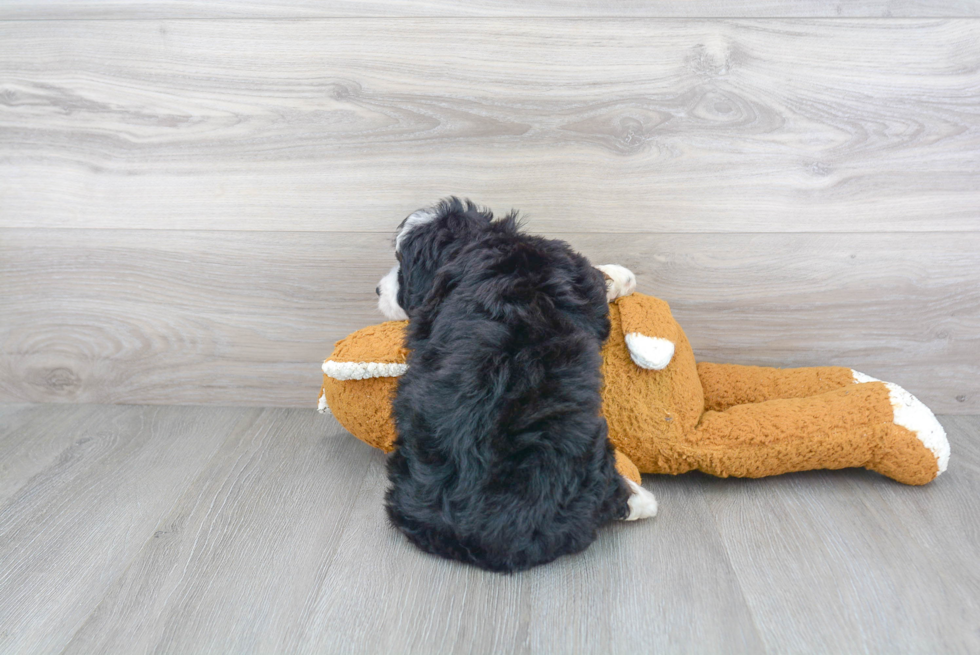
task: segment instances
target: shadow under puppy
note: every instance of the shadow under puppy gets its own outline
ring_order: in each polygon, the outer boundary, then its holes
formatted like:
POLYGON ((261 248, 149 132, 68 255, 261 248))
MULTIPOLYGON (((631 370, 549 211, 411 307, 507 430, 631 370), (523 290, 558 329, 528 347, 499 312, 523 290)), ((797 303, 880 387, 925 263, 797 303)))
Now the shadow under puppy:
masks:
POLYGON ((449 198, 432 208, 416 211, 400 224, 394 241, 398 264, 378 284, 379 306, 390 320, 410 319, 406 340, 408 370, 399 380, 393 411, 397 434, 396 449, 388 458, 387 514, 394 525, 423 550, 499 572, 522 570, 586 548, 596 537, 598 527, 612 519, 641 519, 657 513, 653 495, 618 474, 604 419, 600 417, 600 350, 610 331, 607 300, 633 292, 633 274, 618 265, 597 269, 563 242, 522 233, 514 212, 499 220, 469 201, 449 198))

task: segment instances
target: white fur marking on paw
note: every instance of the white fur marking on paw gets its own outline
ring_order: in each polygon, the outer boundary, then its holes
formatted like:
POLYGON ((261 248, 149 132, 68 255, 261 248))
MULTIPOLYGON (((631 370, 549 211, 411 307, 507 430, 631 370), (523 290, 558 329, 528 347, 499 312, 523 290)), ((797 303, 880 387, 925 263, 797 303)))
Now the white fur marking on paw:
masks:
POLYGON ((379 291, 378 308, 389 320, 407 320, 408 316, 398 303, 397 296, 399 290, 398 275, 400 266, 396 264, 380 281, 378 287, 379 291))
POLYGON ((610 278, 606 280, 607 290, 607 301, 611 301, 618 298, 631 295, 635 291, 636 285, 635 275, 628 269, 619 265, 600 265, 595 267, 610 278))
POLYGON ((877 379, 862 373, 855 370, 851 369, 854 383, 878 382, 881 381, 877 379))
POLYGON ((642 368, 654 370, 662 370, 669 364, 674 354, 675 346, 671 341, 657 337, 649 337, 635 332, 626 334, 625 340, 632 360, 642 368))
POLYGON ((937 458, 938 468, 937 476, 946 470, 950 454, 950 447, 944 430, 931 410, 909 392, 896 384, 890 383, 884 383, 888 389, 894 413, 894 423, 914 432, 918 438, 933 454, 937 458))
POLYGON ((656 516, 658 508, 656 499, 653 494, 631 480, 624 478, 629 486, 632 493, 628 501, 630 514, 624 519, 630 521, 648 518, 656 516))
POLYGON ((318 400, 318 405, 317 409, 318 413, 329 413, 329 409, 326 401, 325 394, 321 393, 321 394, 318 400))
MULTIPOLYGON (((889 391, 889 395, 893 410, 893 422, 913 432, 917 437, 936 457, 938 468, 937 476, 947 469, 950 453, 950 448, 944 429, 931 410, 908 391, 893 383, 883 382, 889 391)), ((855 383, 882 382, 877 379, 852 369, 852 373, 855 383)))
POLYGON ((353 380, 381 377, 397 377, 405 373, 408 364, 390 363, 360 362, 338 362, 329 359, 323 363, 322 368, 323 373, 329 377, 340 381, 353 380))

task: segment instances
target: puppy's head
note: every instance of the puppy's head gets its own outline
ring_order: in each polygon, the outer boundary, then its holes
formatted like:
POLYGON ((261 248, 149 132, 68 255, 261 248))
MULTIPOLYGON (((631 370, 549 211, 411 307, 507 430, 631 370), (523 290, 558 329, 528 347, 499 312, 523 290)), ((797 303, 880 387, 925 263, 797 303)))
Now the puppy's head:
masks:
POLYGON ((395 252, 398 263, 381 280, 376 290, 379 297, 378 307, 389 320, 405 320, 421 305, 432 288, 439 269, 454 259, 461 249, 486 231, 492 220, 492 213, 467 200, 450 197, 432 207, 418 210, 404 219, 398 227, 394 240, 395 252))

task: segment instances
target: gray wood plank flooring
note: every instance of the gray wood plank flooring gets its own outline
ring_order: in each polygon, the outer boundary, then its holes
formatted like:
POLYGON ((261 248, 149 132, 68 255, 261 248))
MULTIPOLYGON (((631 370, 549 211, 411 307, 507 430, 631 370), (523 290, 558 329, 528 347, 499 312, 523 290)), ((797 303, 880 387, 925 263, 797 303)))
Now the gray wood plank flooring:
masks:
POLYGON ((64 454, 79 438, 72 428, 97 411, 92 405, 81 405, 67 406, 54 411, 45 406, 25 406, 14 413, 0 415, 0 506, 36 475, 50 466, 56 459, 64 454))
POLYGON ((705 493, 720 528, 731 563, 768 651, 782 653, 828 653, 873 652, 888 643, 894 653, 928 652, 928 644, 936 645, 932 652, 975 652, 980 646, 980 544, 970 538, 980 520, 980 512, 969 498, 978 497, 978 481, 971 471, 976 455, 976 425, 973 421, 970 447, 956 446, 958 464, 955 479, 922 488, 892 486, 856 471, 814 472, 758 482, 705 480, 705 493))
POLYGON ((15 470, 7 475, 30 479, 0 505, 0 651, 13 652, 59 652, 156 530, 161 519, 216 452, 237 422, 253 420, 257 410, 211 408, 207 410, 109 406, 79 417, 84 408, 53 406, 37 410, 45 417, 59 413, 65 419, 57 433, 48 432, 57 425, 43 420, 19 428, 26 433, 19 442, 56 440, 62 445, 57 457, 38 472, 35 459, 14 458, 13 464, 23 464, 25 472, 15 470))
POLYGON ((265 410, 255 422, 239 426, 225 442, 203 472, 163 518, 158 529, 70 642, 66 652, 150 652, 162 649, 177 653, 197 652, 204 643, 217 652, 295 652, 293 644, 304 631, 317 595, 330 579, 333 555, 352 517, 352 507, 364 482, 373 453, 312 411, 265 410))
POLYGON ((0 456, 4 477, 21 481, 0 503, 0 651, 21 653, 352 652, 491 652, 970 653, 980 648, 980 416, 942 417, 954 452, 948 472, 924 488, 905 487, 866 471, 811 472, 760 480, 716 479, 701 475, 646 477, 645 486, 658 494, 662 513, 650 522, 610 525, 586 552, 516 576, 499 576, 422 555, 386 525, 383 512, 384 458, 312 410, 131 406, 0 406, 0 456), (21 454, 30 440, 42 444, 36 457, 21 454))

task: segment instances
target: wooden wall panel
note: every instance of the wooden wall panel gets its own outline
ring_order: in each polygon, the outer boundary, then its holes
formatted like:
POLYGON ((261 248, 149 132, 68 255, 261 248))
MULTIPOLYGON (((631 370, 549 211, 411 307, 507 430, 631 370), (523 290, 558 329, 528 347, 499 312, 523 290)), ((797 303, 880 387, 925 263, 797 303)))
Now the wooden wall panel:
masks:
POLYGON ((976 229, 980 213, 980 22, 973 20, 685 20, 342 19, 301 21, 0 21, 0 227, 349 231, 389 231, 392 221, 450 192, 470 196, 501 210, 522 207, 547 231, 642 232, 959 231, 976 229))
MULTIPOLYGON (((18 230, 0 232, 0 402, 39 401, 313 406, 319 385, 319 365, 336 340, 355 329, 382 320, 374 306, 373 286, 392 263, 388 235, 357 233, 292 233, 118 230, 18 230)), ((980 234, 795 234, 635 235, 558 233, 598 263, 620 262, 638 273, 640 290, 668 299, 701 359, 776 366, 846 365, 907 387, 940 413, 978 413, 980 399, 980 234)))
POLYGON ((170 0, 6 0, 0 7, 0 19, 84 19, 235 18, 318 18, 344 16, 409 16, 531 17, 535 16, 592 18, 616 16, 625 17, 937 17, 980 16, 980 6, 969 0, 787 0, 755 0, 734 2, 729 0, 634 0, 629 2, 582 0, 418 0, 393 2, 382 0, 345 0, 326 2, 318 0, 170 0))
POLYGON ((906 386, 940 411, 966 413, 980 409, 980 279, 980 21, 893 16, 972 16, 973 3, 872 2, 632 3, 455 3, 436 1, 390 5, 371 1, 330 4, 330 19, 256 20, 321 16, 325 5, 297 2, 5 3, 0 8, 0 400, 311 406, 318 386, 318 364, 338 337, 381 318, 373 308, 373 285, 390 264, 390 231, 405 214, 449 193, 470 196, 501 211, 517 206, 529 214, 531 230, 568 239, 594 259, 624 263, 640 273, 641 289, 669 299, 703 359, 774 365, 844 364, 906 386), (651 16, 831 16, 843 18, 658 19, 651 16), (512 17, 564 13, 578 19, 512 17), (378 17, 396 5, 402 18, 378 17))

